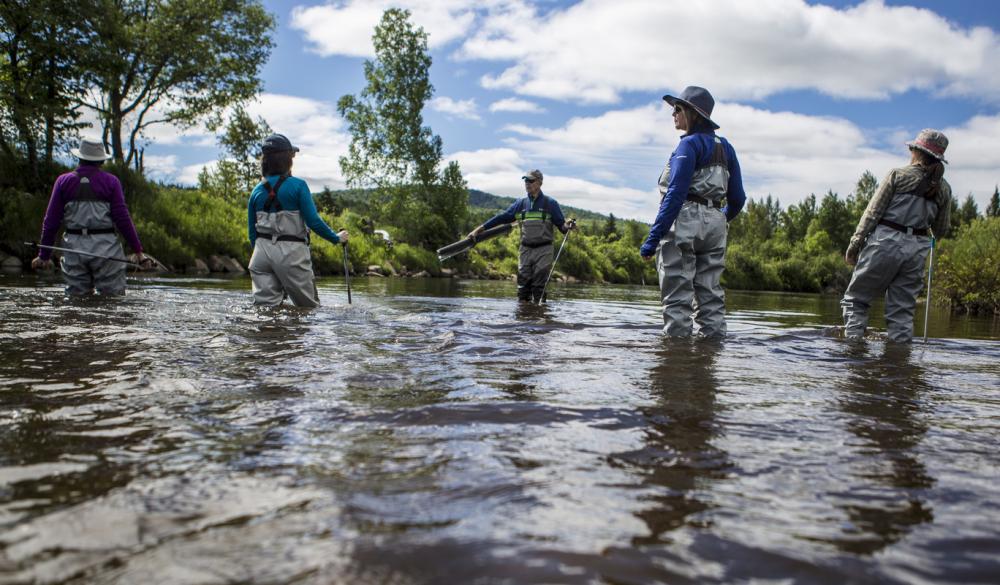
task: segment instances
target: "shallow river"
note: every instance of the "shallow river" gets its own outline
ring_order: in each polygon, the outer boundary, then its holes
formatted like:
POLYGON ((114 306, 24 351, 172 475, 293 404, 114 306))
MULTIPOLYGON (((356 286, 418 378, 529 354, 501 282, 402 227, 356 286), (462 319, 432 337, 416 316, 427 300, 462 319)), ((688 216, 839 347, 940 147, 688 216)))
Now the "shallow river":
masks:
POLYGON ((512 283, 433 280, 363 280, 354 282, 354 305, 347 306, 342 279, 321 281, 322 309, 253 309, 245 281, 150 279, 134 281, 126 299, 64 300, 58 282, 0 276, 0 583, 597 583, 616 584, 757 582, 808 583, 997 583, 1000 570, 1000 326, 995 319, 956 319, 934 310, 930 343, 900 348, 877 339, 849 344, 827 330, 838 322, 835 297, 729 293, 730 336, 722 343, 661 340, 656 292, 652 287, 556 287, 549 307, 516 307, 512 283))

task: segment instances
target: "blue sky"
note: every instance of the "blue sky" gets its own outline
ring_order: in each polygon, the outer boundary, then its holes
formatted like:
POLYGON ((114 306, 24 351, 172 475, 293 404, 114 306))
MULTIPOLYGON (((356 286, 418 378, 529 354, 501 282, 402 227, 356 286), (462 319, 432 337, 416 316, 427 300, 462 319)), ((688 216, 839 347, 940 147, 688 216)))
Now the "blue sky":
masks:
MULTIPOLYGON (((315 190, 344 187, 337 161, 350 139, 334 105, 340 96, 363 89, 362 61, 371 54, 370 36, 382 10, 392 5, 411 9, 414 22, 429 32, 435 98, 425 110, 425 121, 443 140, 447 159, 459 161, 470 187, 512 197, 522 193, 521 174, 536 167, 545 172, 544 190, 565 204, 650 221, 657 208, 656 178, 678 139, 661 96, 696 84, 710 89, 718 102, 713 117, 737 150, 750 197, 776 196, 784 206, 831 189, 846 196, 866 168, 879 177, 908 160, 904 143, 925 127, 941 128, 951 139, 946 176, 960 200, 971 192, 983 209, 1000 177, 1000 3, 984 0, 955 0, 948 2, 806 2, 799 0, 598 0, 581 2, 512 0, 264 1, 277 18, 276 46, 263 72, 264 94, 250 109, 302 148, 294 170, 315 190)), ((179 134, 173 128, 159 128, 149 134, 145 160, 158 178, 192 184, 200 168, 220 156, 213 137, 198 128, 179 134)))

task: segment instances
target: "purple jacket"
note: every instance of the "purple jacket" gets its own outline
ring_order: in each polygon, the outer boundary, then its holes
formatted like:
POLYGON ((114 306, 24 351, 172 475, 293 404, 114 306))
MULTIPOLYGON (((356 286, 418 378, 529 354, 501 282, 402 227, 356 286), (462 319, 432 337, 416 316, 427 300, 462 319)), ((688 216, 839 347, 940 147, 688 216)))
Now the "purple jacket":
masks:
MULTIPOLYGON (((125 203, 121 184, 117 177, 95 166, 81 165, 74 171, 82 176, 89 178, 94 196, 109 201, 112 220, 117 230, 124 238, 134 253, 142 252, 142 246, 125 203)), ((65 205, 74 198, 80 181, 73 171, 59 176, 55 182, 43 222, 40 243, 47 246, 54 245, 59 228, 62 223, 65 205)), ((51 256, 52 250, 40 247, 39 258, 47 261, 51 256)))

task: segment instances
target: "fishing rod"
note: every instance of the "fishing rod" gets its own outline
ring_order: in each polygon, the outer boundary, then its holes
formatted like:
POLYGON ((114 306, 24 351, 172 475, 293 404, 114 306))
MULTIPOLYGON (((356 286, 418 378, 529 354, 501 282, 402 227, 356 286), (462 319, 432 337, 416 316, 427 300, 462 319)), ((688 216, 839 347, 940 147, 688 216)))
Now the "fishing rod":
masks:
POLYGON ((24 245, 34 248, 43 248, 66 253, 72 253, 82 256, 119 262, 140 268, 142 268, 142 265, 123 258, 121 258, 110 256, 105 256, 68 248, 40 244, 35 242, 24 242, 24 245))
MULTIPOLYGON (((550 280, 555 268, 556 264, 567 241, 572 230, 570 229, 565 234, 561 244, 554 259, 548 275, 545 282, 543 284, 542 291, 536 304, 539 306, 544 298, 545 289, 549 280, 550 280)), ((575 219, 571 219, 570 222, 575 226, 575 219)))

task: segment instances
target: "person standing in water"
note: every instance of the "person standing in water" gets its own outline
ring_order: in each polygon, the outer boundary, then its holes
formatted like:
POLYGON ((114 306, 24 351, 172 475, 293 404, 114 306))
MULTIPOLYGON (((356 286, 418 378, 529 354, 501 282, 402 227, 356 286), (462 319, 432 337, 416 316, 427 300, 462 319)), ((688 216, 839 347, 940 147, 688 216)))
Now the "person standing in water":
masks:
POLYGON ((947 235, 950 223, 951 187, 943 177, 948 138, 937 130, 923 129, 914 141, 906 143, 910 151, 910 164, 890 171, 869 203, 846 250, 845 261, 855 269, 841 304, 845 321, 845 335, 850 338, 864 337, 868 322, 870 305, 877 296, 885 294, 885 316, 888 340, 905 343, 912 341, 916 297, 923 287, 923 270, 931 244, 930 232, 938 239, 947 235))
POLYGON ((507 210, 496 215, 469 233, 468 238, 474 238, 487 229, 520 220, 521 224, 521 233, 517 279, 518 300, 537 303, 542 300, 543 290, 553 262, 554 226, 564 234, 575 227, 575 220, 566 221, 557 201, 542 193, 543 176, 540 170, 534 169, 522 177, 525 187, 526 197, 513 203, 507 210))
POLYGON ((280 305, 286 296, 298 307, 316 307, 320 304, 312 267, 309 240, 309 229, 333 244, 348 242, 348 233, 345 229, 336 234, 320 217, 306 182, 291 175, 293 160, 299 148, 292 145, 286 136, 279 134, 272 134, 263 140, 261 164, 262 181, 253 189, 248 202, 248 234, 253 251, 249 265, 252 282, 252 292, 255 305, 280 305))
POLYGON ((648 236, 639 251, 644 260, 651 261, 655 253, 663 308, 664 332, 668 337, 686 337, 692 335, 693 321, 699 324, 699 334, 706 337, 723 337, 726 333, 724 294, 720 281, 724 266, 728 230, 727 222, 733 220, 742 209, 746 199, 740 168, 735 151, 726 139, 714 134, 719 125, 710 120, 715 100, 706 89, 690 85, 677 97, 667 95, 662 98, 671 106, 674 126, 684 133, 661 174, 658 184, 661 197, 659 209, 648 236))
MULTIPOLYGON (((54 246, 59 226, 63 226, 63 247, 98 256, 124 259, 124 253, 116 234, 120 233, 136 255, 139 265, 148 266, 153 262, 144 256, 141 243, 125 202, 122 186, 117 177, 101 169, 104 162, 112 157, 98 138, 85 137, 71 152, 79 161, 76 170, 60 175, 55 181, 43 222, 40 242, 42 246, 54 246)), ((66 252, 60 260, 67 295, 82 296, 96 292, 102 295, 124 295, 126 287, 126 263, 66 252)), ((38 255, 31 263, 33 270, 52 268, 51 250, 40 246, 38 255)))

